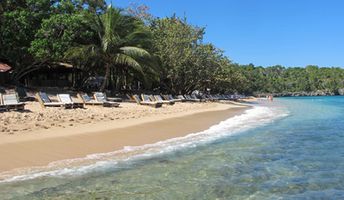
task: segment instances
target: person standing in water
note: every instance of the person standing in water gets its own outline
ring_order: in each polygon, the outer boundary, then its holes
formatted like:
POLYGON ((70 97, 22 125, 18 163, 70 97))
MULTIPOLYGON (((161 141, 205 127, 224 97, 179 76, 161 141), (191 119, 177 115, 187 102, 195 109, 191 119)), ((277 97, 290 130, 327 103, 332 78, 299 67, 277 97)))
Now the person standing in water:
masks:
POLYGON ((273 96, 271 95, 269 95, 268 98, 269 101, 273 101, 273 96))

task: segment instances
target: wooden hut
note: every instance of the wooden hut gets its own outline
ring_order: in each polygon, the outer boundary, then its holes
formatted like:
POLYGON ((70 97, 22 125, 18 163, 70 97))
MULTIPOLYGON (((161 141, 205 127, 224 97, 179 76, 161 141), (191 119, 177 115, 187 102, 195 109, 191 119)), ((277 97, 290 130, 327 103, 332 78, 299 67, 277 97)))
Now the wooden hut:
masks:
POLYGON ((65 87, 70 88, 74 86, 77 81, 80 80, 81 76, 82 70, 78 69, 67 63, 47 63, 45 64, 41 64, 38 66, 33 67, 27 70, 20 78, 20 82, 29 87, 60 87, 58 88, 65 87))

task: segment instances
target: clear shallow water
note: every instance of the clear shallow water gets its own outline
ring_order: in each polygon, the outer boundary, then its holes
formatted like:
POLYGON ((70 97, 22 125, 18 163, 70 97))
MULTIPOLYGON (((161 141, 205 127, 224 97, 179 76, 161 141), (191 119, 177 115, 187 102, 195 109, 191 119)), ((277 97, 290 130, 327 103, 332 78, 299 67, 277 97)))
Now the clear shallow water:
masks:
POLYGON ((198 133, 189 137, 140 148, 143 154, 134 159, 109 161, 102 163, 98 163, 97 167, 91 167, 83 174, 75 175, 77 170, 66 173, 61 173, 57 176, 43 176, 33 179, 0 183, 0 199, 107 199, 163 199, 344 199, 344 97, 308 97, 306 98, 291 98, 279 99, 269 108, 260 107, 234 119, 229 120, 202 133, 198 133))

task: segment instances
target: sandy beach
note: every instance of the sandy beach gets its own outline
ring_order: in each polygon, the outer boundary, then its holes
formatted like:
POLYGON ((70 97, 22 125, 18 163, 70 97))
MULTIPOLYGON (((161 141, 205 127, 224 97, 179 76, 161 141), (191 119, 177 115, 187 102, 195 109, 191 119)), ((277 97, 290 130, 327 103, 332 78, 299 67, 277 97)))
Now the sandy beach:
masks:
POLYGON ((184 136, 188 134, 204 130, 226 119, 241 113, 249 107, 238 104, 202 103, 178 103, 173 106, 165 106, 159 109, 156 109, 131 103, 122 103, 120 108, 107 108, 92 106, 86 109, 68 110, 57 108, 41 109, 37 103, 31 103, 27 105, 28 112, 11 112, 1 113, 0 117, 2 122, 1 126, 0 143, 0 172, 3 172, 15 169, 36 166, 45 166, 52 162, 60 160, 78 158, 91 154, 98 153, 109 152, 121 149, 126 146, 138 146, 157 142, 176 137, 184 136))

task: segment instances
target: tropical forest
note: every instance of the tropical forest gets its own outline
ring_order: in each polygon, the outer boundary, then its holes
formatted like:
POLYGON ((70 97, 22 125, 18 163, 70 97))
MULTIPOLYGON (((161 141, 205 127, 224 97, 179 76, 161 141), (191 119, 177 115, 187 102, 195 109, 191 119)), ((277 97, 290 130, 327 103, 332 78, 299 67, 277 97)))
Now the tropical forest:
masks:
POLYGON ((120 8, 100 0, 1 0, 0 5, 0 62, 8 64, 12 69, 6 84, 31 86, 23 80, 31 74, 57 63, 67 64, 77 71, 78 75, 74 77, 72 88, 79 90, 89 89, 88 83, 91 77, 100 81, 94 90, 109 90, 121 93, 137 90, 176 94, 186 94, 196 90, 201 92, 255 95, 273 94, 286 96, 293 95, 333 95, 344 94, 344 69, 337 67, 323 67, 314 65, 304 66, 256 66, 252 64, 239 64, 227 57, 224 51, 216 47, 214 43, 204 42, 204 37, 207 31, 205 27, 199 27, 188 22, 187 16, 176 16, 172 12, 171 16, 161 18, 151 15, 147 6, 134 4, 127 8, 120 8))

